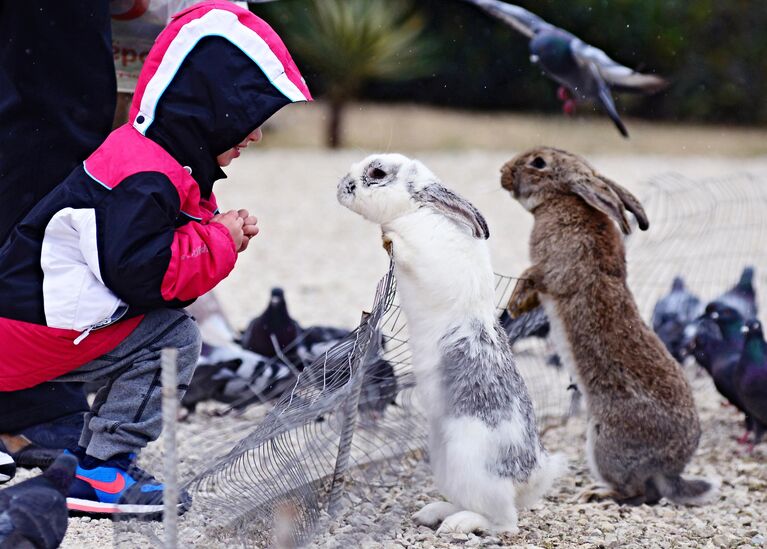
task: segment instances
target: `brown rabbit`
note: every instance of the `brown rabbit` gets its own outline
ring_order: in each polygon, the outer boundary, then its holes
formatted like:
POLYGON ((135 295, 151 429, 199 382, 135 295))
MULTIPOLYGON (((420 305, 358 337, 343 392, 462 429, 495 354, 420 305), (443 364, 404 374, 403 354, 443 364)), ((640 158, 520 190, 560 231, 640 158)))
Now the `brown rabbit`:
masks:
POLYGON ((644 324, 626 281, 626 263, 622 234, 632 232, 624 208, 632 213, 643 231, 650 225, 640 202, 624 188, 596 172, 586 161, 566 151, 542 147, 520 154, 502 167, 501 184, 535 217, 529 246, 533 265, 526 270, 509 301, 509 311, 514 317, 542 303, 551 322, 551 333, 560 354, 586 398, 589 417, 587 440, 587 457, 592 473, 607 489, 589 494, 631 504, 655 503, 663 496, 677 503, 700 504, 708 501, 717 493, 718 482, 699 479, 684 479, 680 476, 697 447, 701 429, 691 389, 681 369, 654 333, 644 324))

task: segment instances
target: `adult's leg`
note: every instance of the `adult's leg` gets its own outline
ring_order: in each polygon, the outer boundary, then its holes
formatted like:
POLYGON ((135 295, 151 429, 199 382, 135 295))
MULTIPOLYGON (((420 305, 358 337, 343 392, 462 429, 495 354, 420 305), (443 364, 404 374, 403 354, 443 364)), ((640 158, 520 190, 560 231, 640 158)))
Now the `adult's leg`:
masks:
MULTIPOLYGON (((0 0, 0 246, 5 241, 13 227, 30 211, 32 207, 91 153, 109 133, 115 109, 116 83, 111 42, 111 25, 108 0, 69 0, 65 2, 28 2, 13 0, 0 0)), ((26 433, 34 444, 40 434, 62 433, 88 407, 80 384, 64 385, 43 384, 24 391, 3 394, 0 398, 0 433, 19 435, 25 429, 38 426, 42 429, 26 433), (60 430, 44 428, 45 424, 60 422, 60 430)), ((69 431, 78 431, 80 426, 72 426, 69 431)), ((67 441, 63 439, 58 447, 65 447, 67 441)))
POLYGON ((100 145, 110 131, 116 104, 116 82, 111 41, 111 26, 108 0, 69 0, 65 2, 19 2, 15 0, 0 0, 0 244, 6 239, 10 231, 33 206, 100 145))

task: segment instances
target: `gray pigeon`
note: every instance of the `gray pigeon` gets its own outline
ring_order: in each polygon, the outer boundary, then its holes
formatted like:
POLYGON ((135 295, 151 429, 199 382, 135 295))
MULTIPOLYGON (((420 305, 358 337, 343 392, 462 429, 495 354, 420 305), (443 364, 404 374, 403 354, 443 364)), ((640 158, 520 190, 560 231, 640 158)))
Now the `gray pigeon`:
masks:
POLYGON ((675 359, 681 363, 684 358, 683 348, 685 341, 685 332, 693 321, 703 312, 703 306, 699 298, 690 292, 685 286, 683 279, 678 276, 673 279, 671 290, 657 302, 654 308, 652 318, 652 328, 675 359))
POLYGON ((645 93, 654 93, 666 87, 666 81, 658 76, 639 73, 613 60, 603 51, 584 42, 569 32, 550 24, 531 12, 521 7, 496 0, 465 0, 504 22, 530 39, 531 61, 539 66, 551 78, 561 85, 558 95, 564 102, 564 111, 569 114, 574 110, 576 100, 599 101, 622 135, 628 137, 626 128, 619 116, 611 95, 611 89, 645 93))
POLYGON ((61 454, 42 475, 24 481, 0 491, 0 549, 6 549, 26 547, 43 548, 54 548, 60 545, 67 530, 68 516, 66 497, 74 477, 77 464, 76 458, 70 454, 61 454))

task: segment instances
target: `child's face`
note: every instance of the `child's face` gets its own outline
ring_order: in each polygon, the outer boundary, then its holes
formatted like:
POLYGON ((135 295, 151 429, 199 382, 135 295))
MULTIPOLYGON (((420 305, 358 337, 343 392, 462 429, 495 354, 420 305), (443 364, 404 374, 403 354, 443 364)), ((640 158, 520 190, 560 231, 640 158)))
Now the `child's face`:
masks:
POLYGON ((262 133, 260 127, 257 128, 247 136, 246 136, 242 142, 228 150, 218 155, 217 158, 218 165, 222 167, 227 166, 232 162, 232 160, 240 156, 240 150, 247 147, 252 142, 258 143, 262 138, 262 133))

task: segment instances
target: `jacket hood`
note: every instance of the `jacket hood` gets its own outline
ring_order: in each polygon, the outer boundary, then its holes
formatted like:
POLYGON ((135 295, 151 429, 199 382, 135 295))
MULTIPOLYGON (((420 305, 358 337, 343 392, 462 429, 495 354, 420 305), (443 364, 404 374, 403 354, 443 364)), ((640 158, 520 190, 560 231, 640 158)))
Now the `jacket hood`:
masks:
POLYGON ((217 156, 240 142, 282 107, 292 102, 312 100, 309 90, 281 39, 265 22, 247 10, 227 1, 216 0, 199 3, 176 14, 157 39, 146 59, 138 81, 129 116, 129 123, 137 130, 163 147, 181 164, 190 168, 204 198, 210 197, 214 180, 225 177, 216 160, 217 156))

